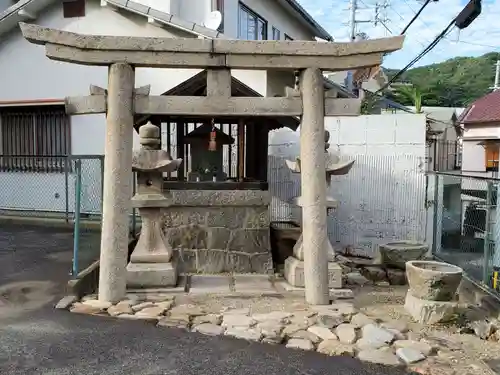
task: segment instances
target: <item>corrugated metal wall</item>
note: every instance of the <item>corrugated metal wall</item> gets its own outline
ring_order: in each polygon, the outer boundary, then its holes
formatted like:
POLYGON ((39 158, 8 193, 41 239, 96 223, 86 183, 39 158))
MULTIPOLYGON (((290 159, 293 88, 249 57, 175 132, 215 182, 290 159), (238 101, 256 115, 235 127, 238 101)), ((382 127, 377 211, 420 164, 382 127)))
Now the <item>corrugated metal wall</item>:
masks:
MULTIPOLYGON (((348 175, 333 177, 329 194, 339 201, 339 207, 329 218, 330 241, 338 247, 352 246, 368 254, 372 254, 377 244, 397 239, 426 240, 426 223, 427 217, 425 163, 425 118, 421 115, 399 114, 397 115, 374 115, 349 118, 327 118, 325 126, 330 132, 330 152, 339 152, 343 159, 356 160, 353 168, 348 175)), ((271 214, 272 220, 279 221, 300 220, 300 210, 289 203, 290 199, 300 194, 300 175, 291 174, 285 164, 285 159, 294 160, 300 153, 299 132, 282 130, 271 133, 269 152, 269 174, 270 190, 273 195, 271 214)))

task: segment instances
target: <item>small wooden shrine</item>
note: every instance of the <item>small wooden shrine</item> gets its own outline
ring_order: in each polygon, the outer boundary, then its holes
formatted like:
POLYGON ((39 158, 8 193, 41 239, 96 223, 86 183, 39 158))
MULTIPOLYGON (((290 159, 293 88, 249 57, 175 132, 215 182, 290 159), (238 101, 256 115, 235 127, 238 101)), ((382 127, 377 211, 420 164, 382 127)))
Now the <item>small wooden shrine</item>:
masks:
MULTIPOLYGON (((177 172, 164 174, 164 190, 172 192, 174 202, 172 206, 164 208, 164 225, 165 237, 173 248, 181 272, 243 272, 273 273, 270 245, 269 212, 270 195, 268 191, 268 137, 271 130, 286 127, 296 131, 300 123, 297 117, 225 117, 152 115, 136 118, 136 130, 149 121, 163 129, 162 148, 170 154, 183 161, 177 172)), ((207 71, 205 70, 163 94, 167 96, 205 96, 207 89, 207 71)), ((235 78, 231 76, 231 97, 260 97, 262 96, 235 78)))
MULTIPOLYGON (((136 117, 136 130, 148 121, 162 127, 163 133, 168 135, 163 138, 162 145, 171 155, 184 160, 177 173, 165 177, 165 188, 178 190, 189 188, 208 190, 212 189, 231 190, 268 190, 267 180, 268 136, 270 131, 285 127, 295 131, 300 126, 300 119, 296 117, 256 117, 226 116, 217 118, 196 116, 151 115, 151 116, 136 117), (213 171, 206 176, 196 181, 202 165, 215 158, 212 162, 215 167, 223 169, 216 171, 218 175, 214 186, 213 171), (210 138, 213 134, 217 150, 210 151, 210 138)), ((204 70, 163 94, 165 96, 205 96, 207 91, 207 71, 204 70)), ((231 76, 231 97, 262 97, 259 93, 235 78, 231 76)))

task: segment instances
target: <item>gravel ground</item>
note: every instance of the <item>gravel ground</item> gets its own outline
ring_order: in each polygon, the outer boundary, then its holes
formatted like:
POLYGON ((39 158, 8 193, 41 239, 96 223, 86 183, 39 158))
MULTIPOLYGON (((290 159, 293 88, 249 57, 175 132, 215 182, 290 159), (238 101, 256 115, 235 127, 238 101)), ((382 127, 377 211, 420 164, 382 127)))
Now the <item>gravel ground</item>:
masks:
MULTIPOLYGON (((458 334, 457 326, 444 326, 427 327, 414 322, 405 311, 403 306, 407 287, 379 287, 365 286, 354 290, 355 297, 352 303, 359 309, 369 316, 383 320, 392 319, 405 321, 412 332, 417 333, 421 336, 429 337, 441 347, 438 355, 428 358, 425 362, 414 365, 410 368, 432 375, 488 375, 495 374, 500 368, 500 343, 482 340, 471 334, 458 334)), ((266 313, 272 311, 286 311, 291 312, 307 308, 303 297, 296 295, 290 294, 285 298, 274 297, 234 298, 225 297, 218 295, 206 295, 180 296, 176 297, 176 304, 194 304, 202 307, 209 312, 217 313, 226 308, 236 308, 251 307, 251 313, 266 313)))
MULTIPOLYGON (((34 227, 1 225, 0 233, 0 375, 150 375, 177 374, 182 375, 199 374, 250 375, 319 374, 342 375, 404 375, 404 370, 363 363, 356 359, 344 357, 329 357, 318 353, 287 349, 283 346, 248 342, 227 337, 211 337, 172 328, 161 328, 139 321, 127 321, 97 316, 87 316, 53 309, 53 304, 63 296, 70 266, 72 239, 71 233, 34 227)), ((232 303, 232 301, 208 298, 213 305, 232 303)), ((271 302, 263 298, 259 308, 268 309, 272 308, 271 302)), ((248 305, 251 300, 233 302, 248 305)), ((281 300, 283 308, 290 302, 281 300)))

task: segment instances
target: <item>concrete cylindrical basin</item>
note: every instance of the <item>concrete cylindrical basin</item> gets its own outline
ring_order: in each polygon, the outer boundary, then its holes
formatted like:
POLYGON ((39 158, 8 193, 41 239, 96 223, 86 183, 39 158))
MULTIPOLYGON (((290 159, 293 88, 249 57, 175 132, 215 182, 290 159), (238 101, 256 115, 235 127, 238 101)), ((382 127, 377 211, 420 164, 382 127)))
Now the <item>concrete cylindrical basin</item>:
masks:
POLYGON ((409 285, 409 291, 414 297, 425 300, 434 301, 452 301, 454 298, 462 278, 463 270, 459 267, 449 264, 441 262, 416 260, 417 261, 410 261, 406 263, 406 272, 409 285))
POLYGON ((396 241, 380 245, 379 248, 382 264, 403 270, 405 270, 406 261, 418 260, 422 259, 428 251, 428 246, 419 242, 405 241, 396 241))

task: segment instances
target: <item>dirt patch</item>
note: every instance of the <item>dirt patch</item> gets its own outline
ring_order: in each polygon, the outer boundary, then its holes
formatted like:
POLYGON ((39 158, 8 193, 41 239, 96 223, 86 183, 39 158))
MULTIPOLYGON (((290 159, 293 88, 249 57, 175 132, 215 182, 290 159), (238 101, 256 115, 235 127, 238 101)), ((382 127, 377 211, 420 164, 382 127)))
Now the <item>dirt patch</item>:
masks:
POLYGON ((48 281, 24 281, 11 283, 0 286, 0 317, 6 317, 21 313, 38 309, 45 305, 53 300, 55 283, 48 281))
POLYGON ((356 307, 370 315, 380 319, 390 318, 406 322, 411 331, 422 337, 428 337, 442 348, 437 356, 428 361, 415 367, 425 374, 434 374, 479 375, 494 374, 497 369, 494 364, 500 361, 500 342, 485 341, 471 334, 458 334, 459 328, 454 325, 446 325, 426 326, 414 322, 404 309, 404 301, 407 290, 407 286, 395 287, 377 287, 365 286, 354 291, 355 295, 354 303, 356 307))

